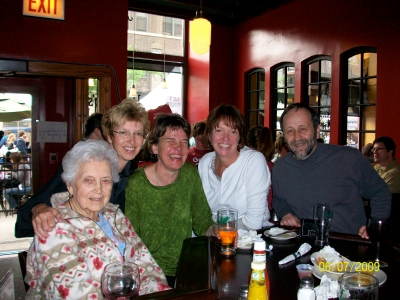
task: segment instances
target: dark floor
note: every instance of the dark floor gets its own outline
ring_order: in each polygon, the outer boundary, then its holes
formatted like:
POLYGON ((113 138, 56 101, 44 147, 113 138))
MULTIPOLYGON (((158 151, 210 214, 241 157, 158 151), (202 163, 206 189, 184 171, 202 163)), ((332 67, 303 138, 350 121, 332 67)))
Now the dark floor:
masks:
POLYGON ((0 256, 0 278, 1 278, 5 275, 7 271, 11 269, 13 272, 14 282, 15 300, 24 299, 25 299, 25 294, 26 294, 21 272, 18 256, 17 254, 13 254, 9 255, 4 255, 0 256))

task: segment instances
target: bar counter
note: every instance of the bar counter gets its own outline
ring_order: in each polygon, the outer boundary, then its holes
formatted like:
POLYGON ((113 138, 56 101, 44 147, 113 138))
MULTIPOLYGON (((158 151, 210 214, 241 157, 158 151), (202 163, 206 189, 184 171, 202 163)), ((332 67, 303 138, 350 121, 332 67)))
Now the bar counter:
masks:
MULTIPOLYGON (((186 239, 184 242, 178 267, 176 288, 172 290, 138 297, 135 299, 237 299, 240 285, 247 283, 252 259, 252 251, 238 250, 234 257, 227 259, 219 254, 219 244, 217 239, 203 237, 186 239)), ((318 250, 313 247, 310 252, 295 260, 283 265, 277 264, 280 260, 297 251, 302 243, 307 242, 313 246, 313 241, 298 237, 289 240, 281 241, 273 240, 262 235, 269 245, 273 245, 273 250, 267 253, 267 266, 270 282, 270 300, 285 300, 296 299, 300 281, 297 274, 296 265, 300 263, 307 263, 311 264, 310 255, 318 250)), ((394 299, 400 288, 400 244, 390 241, 381 246, 381 259, 388 262, 389 266, 381 270, 387 274, 387 280, 379 289, 379 299, 394 299)), ((375 257, 375 247, 368 241, 357 236, 331 233, 329 239, 331 246, 342 255, 355 262, 365 262, 375 257)), ((315 287, 320 284, 320 280, 313 275, 315 287)))

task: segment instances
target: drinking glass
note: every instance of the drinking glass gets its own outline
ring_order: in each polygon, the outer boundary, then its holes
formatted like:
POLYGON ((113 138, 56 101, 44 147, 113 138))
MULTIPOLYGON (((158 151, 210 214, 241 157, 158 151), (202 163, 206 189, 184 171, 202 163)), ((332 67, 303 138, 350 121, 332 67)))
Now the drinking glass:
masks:
POLYGON ((138 295, 140 283, 139 269, 138 265, 133 263, 123 262, 121 263, 113 263, 109 264, 105 267, 104 272, 102 276, 102 290, 105 296, 109 300, 121 300, 132 299, 138 295))
POLYGON ((350 299, 375 300, 379 299, 378 298, 379 282, 377 278, 371 275, 362 273, 353 272, 343 274, 339 279, 340 285, 339 300, 350 299))
POLYGON ((217 215, 217 223, 219 232, 221 239, 221 248, 220 253, 225 256, 232 256, 236 254, 236 251, 234 247, 234 244, 237 233, 238 221, 238 210, 231 208, 223 208, 218 210, 217 215))
POLYGON ((328 240, 329 228, 331 227, 333 216, 333 209, 332 204, 324 203, 318 203, 314 205, 314 212, 313 216, 317 232, 316 233, 316 239, 314 245, 316 246, 323 247, 329 244, 328 240))
POLYGON ((382 267, 387 267, 388 265, 387 263, 381 260, 380 259, 380 248, 381 244, 390 232, 391 230, 391 223, 389 219, 381 219, 369 218, 367 224, 367 231, 369 236, 372 243, 376 245, 376 257, 374 261, 379 263, 381 268, 382 267))

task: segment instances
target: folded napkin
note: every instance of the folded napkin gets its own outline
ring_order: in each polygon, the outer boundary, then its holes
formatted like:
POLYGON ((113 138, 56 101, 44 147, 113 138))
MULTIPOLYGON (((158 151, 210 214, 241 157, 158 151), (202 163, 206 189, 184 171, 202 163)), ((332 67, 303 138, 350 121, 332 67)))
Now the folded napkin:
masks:
POLYGON ((279 262, 280 265, 283 264, 287 263, 299 257, 300 257, 310 251, 311 247, 312 246, 307 243, 303 243, 299 248, 297 252, 286 257, 280 261, 279 262))
POLYGON ((271 236, 276 236, 285 232, 289 232, 287 231, 289 230, 277 227, 275 227, 271 228, 268 232, 268 235, 271 236))
POLYGON ((335 249, 329 246, 325 246, 322 250, 319 251, 319 254, 324 258, 326 262, 328 262, 332 265, 342 261, 344 260, 339 256, 339 253, 335 251, 335 249))
POLYGON ((338 298, 340 287, 338 283, 338 281, 332 280, 325 275, 321 276, 321 281, 319 286, 315 287, 316 300, 327 300, 333 298, 338 298))
POLYGON ((245 230, 239 229, 238 231, 238 235, 239 237, 237 246, 240 247, 245 247, 245 246, 253 244, 255 240, 259 239, 261 236, 261 234, 256 234, 258 233, 254 230, 247 231, 245 230))

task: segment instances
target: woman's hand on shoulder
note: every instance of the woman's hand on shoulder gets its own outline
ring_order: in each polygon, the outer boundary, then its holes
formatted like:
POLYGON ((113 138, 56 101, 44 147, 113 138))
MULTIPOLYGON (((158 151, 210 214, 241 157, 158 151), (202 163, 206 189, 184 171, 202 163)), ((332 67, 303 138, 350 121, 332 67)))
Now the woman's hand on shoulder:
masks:
POLYGON ((62 223, 62 216, 58 210, 43 203, 35 206, 32 210, 32 223, 34 230, 35 234, 41 239, 45 239, 49 236, 48 232, 52 231, 56 224, 56 220, 62 223))

